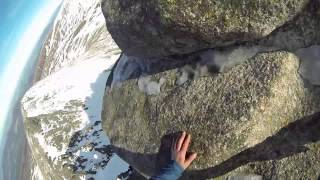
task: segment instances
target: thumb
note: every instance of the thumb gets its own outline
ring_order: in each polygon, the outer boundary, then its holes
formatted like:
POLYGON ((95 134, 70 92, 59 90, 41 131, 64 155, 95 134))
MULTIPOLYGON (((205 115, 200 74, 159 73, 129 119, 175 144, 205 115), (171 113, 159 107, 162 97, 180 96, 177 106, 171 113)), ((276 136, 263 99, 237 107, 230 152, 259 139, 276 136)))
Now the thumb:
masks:
POLYGON ((197 153, 193 153, 189 156, 188 156, 185 162, 188 167, 197 156, 197 153))

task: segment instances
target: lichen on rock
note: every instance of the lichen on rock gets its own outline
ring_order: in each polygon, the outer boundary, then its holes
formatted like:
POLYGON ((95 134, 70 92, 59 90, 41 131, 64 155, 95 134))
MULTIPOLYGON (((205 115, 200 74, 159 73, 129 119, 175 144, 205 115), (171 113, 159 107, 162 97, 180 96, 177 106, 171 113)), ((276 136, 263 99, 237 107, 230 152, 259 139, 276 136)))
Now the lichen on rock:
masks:
POLYGON ((185 54, 207 48, 220 47, 248 41, 254 41, 267 36, 276 29, 292 19, 302 11, 309 1, 307 0, 291 0, 285 1, 263 0, 258 1, 252 0, 227 1, 199 0, 154 0, 146 1, 140 0, 136 1, 124 0, 104 0, 102 3, 102 9, 106 19, 107 28, 116 42, 126 55, 142 57, 158 57, 176 54, 185 54))
POLYGON ((301 13, 300 13, 294 18, 290 21, 287 22, 282 26, 273 31, 271 34, 264 38, 259 41, 259 44, 265 46, 270 46, 280 48, 278 49, 288 50, 292 52, 298 50, 298 49, 320 44, 320 0, 310 0, 308 4, 301 13))
MULTIPOLYGON (((296 120, 320 110, 319 98, 314 89, 305 88, 303 82, 298 73, 299 62, 296 56, 287 52, 272 52, 268 53, 261 53, 241 64, 232 68, 227 72, 202 76, 188 80, 184 83, 176 84, 179 77, 179 68, 171 69, 146 76, 158 81, 164 79, 160 94, 147 94, 139 88, 138 78, 130 79, 121 83, 121 86, 112 86, 106 95, 104 101, 104 109, 102 114, 103 128, 111 140, 116 153, 141 173, 148 176, 157 171, 157 155, 162 137, 181 130, 186 130, 192 135, 193 141, 191 151, 198 152, 198 157, 191 167, 185 174, 185 179, 206 178, 211 178, 223 175, 239 167, 230 164, 242 166, 252 161, 260 161, 261 156, 277 159, 273 154, 275 145, 280 142, 285 144, 285 140, 276 140, 264 143, 268 137, 272 137, 296 120), (261 155, 255 148, 252 155, 241 156, 239 161, 237 154, 248 151, 252 147, 259 149, 267 149, 261 155), (220 168, 225 162, 230 163, 226 168, 220 168), (205 169, 218 168, 214 173, 205 169), (144 164, 147 159, 150 163, 144 164)), ((272 174, 279 177, 289 178, 294 168, 285 168, 287 174, 272 174)), ((270 165, 257 162, 260 167, 268 169, 270 165)), ((291 167, 298 166, 294 160, 289 158, 286 163, 296 164, 291 167)), ((320 154, 314 149, 315 154, 305 158, 314 158, 320 154)), ((257 171, 263 176, 270 177, 268 173, 257 171)), ((316 176, 312 170, 307 176, 312 177, 316 176)), ((319 166, 310 164, 310 168, 319 168, 319 166)), ((295 157, 300 155, 290 154, 295 157)))

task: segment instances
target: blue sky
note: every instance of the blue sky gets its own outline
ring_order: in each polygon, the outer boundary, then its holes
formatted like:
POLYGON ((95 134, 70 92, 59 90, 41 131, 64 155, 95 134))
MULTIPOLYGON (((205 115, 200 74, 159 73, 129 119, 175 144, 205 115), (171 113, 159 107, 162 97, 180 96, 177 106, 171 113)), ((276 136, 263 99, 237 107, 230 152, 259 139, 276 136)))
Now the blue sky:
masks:
POLYGON ((0 53, 1 57, 0 66, 0 76, 4 71, 5 66, 8 62, 10 56, 15 52, 16 45, 24 31, 32 19, 32 18, 40 8, 43 5, 44 1, 34 0, 0 0, 0 40, 1 38, 0 45, 0 53))
MULTIPOLYGON (((61 2, 61 0, 0 0, 0 161, 2 161, 5 146, 4 141, 10 138, 7 134, 7 132, 13 121, 13 113, 16 113, 14 106, 24 92, 28 79, 27 77, 32 74, 32 68, 27 68, 36 61, 32 53, 34 52, 35 47, 41 47, 42 43, 40 39, 45 29, 50 23, 51 19, 61 2)), ((15 167, 11 167, 13 172, 5 172, 14 176, 17 174, 15 167)), ((0 179, 3 179, 4 172, 3 171, 4 168, 0 167, 0 179)), ((10 139, 13 142, 21 142, 21 141, 10 139)), ((15 165, 14 161, 12 161, 11 165, 15 165)))
POLYGON ((34 48, 35 48, 45 27, 50 23, 50 19, 61 2, 61 0, 0 0, 0 140, 2 137, 3 129, 8 125, 7 120, 7 114, 11 106, 12 100, 14 99, 16 90, 20 79, 24 72, 23 71, 31 56, 34 48))

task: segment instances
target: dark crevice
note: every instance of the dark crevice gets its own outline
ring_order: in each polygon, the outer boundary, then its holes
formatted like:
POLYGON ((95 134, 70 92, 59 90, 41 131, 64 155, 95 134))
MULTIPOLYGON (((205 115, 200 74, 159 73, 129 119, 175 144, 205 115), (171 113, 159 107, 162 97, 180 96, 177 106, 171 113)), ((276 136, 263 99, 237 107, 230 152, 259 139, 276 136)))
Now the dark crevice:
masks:
POLYGON ((299 13, 293 18, 281 26, 277 28, 271 33, 267 36, 259 40, 257 40, 252 44, 258 44, 268 46, 275 46, 279 48, 279 50, 295 51, 298 49, 302 48, 306 48, 306 47, 319 44, 320 32, 314 35, 314 39, 312 39, 313 41, 306 44, 305 43, 307 42, 301 42, 296 45, 291 46, 293 47, 289 47, 285 44, 288 42, 283 42, 282 44, 278 43, 277 45, 273 42, 278 39, 276 38, 280 35, 279 34, 283 36, 282 32, 283 33, 287 33, 288 34, 292 31, 299 30, 295 32, 297 36, 298 34, 300 38, 301 39, 306 39, 303 37, 307 34, 303 34, 305 30, 301 29, 307 27, 303 27, 302 22, 307 23, 308 25, 319 29, 315 29, 314 32, 320 31, 320 22, 318 19, 319 15, 317 14, 320 7, 320 1, 318 0, 310 0, 303 10, 299 13))

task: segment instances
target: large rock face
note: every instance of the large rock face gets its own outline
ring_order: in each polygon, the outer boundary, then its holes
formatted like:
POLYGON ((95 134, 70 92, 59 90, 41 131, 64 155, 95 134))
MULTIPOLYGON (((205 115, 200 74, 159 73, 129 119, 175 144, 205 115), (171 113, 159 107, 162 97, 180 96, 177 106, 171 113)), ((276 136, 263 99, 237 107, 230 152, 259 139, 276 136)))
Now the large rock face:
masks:
POLYGON ((152 75, 136 77, 118 84, 113 84, 107 92, 104 101, 104 109, 102 114, 103 128, 110 138, 116 153, 144 175, 149 176, 157 171, 167 157, 162 156, 163 148, 159 149, 160 143, 164 147, 170 145, 170 134, 181 130, 185 130, 192 134, 193 140, 191 151, 198 152, 198 157, 191 167, 185 174, 184 179, 203 179, 221 176, 229 172, 228 176, 244 173, 254 173, 269 178, 276 177, 276 179, 305 178, 316 178, 320 164, 316 161, 320 157, 319 143, 309 145, 309 153, 298 153, 307 151, 305 144, 318 141, 320 137, 317 127, 319 129, 318 113, 315 118, 302 118, 320 110, 319 98, 314 87, 305 88, 298 72, 299 62, 295 55, 285 52, 271 52, 260 54, 240 65, 234 67, 229 71, 219 74, 208 73, 199 77, 194 75, 199 65, 182 67, 156 73, 152 75), (300 125, 294 124, 298 122, 302 123, 300 125), (255 162, 262 160, 267 162, 255 162))
POLYGON ((212 47, 219 47, 241 42, 252 41, 263 38, 285 23, 291 20, 302 11, 309 1, 307 0, 292 0, 282 1, 264 0, 260 1, 248 0, 233 1, 193 0, 180 1, 178 0, 155 0, 145 1, 141 0, 137 1, 123 0, 104 0, 102 8, 105 16, 108 29, 121 49, 128 55, 143 57, 149 57, 164 56, 174 54, 182 54, 196 51, 202 49, 212 47))

